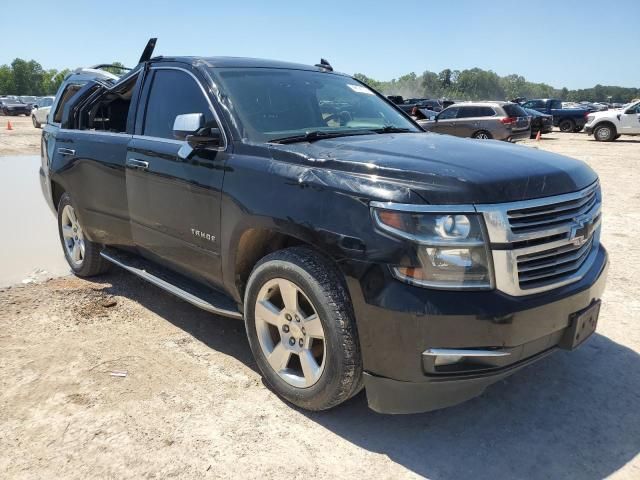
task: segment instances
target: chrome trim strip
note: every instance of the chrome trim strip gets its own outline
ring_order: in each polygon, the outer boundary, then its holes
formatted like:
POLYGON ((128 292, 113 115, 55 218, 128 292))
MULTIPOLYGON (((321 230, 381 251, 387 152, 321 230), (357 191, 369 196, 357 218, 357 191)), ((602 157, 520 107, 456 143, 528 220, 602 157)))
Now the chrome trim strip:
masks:
MULTIPOLYGON (((228 146, 228 141, 227 136, 220 119, 207 92, 198 78, 190 71, 184 68, 179 67, 167 66, 160 66, 152 66, 149 70, 175 70, 182 71, 186 73, 191 76, 199 87, 203 94, 208 104, 224 140, 224 144, 216 148, 215 150, 222 151, 226 150, 228 146)), ((180 143, 186 143, 185 141, 180 143)))
POLYGON ((476 213, 476 208, 472 205, 468 204, 462 205, 435 205, 413 204, 408 204, 388 202, 370 201, 370 207, 389 210, 409 212, 432 213, 476 213))
POLYGON ((100 254, 103 258, 151 283, 199 308, 212 313, 229 317, 241 319, 243 318, 241 313, 237 311, 232 311, 219 308, 210 303, 163 280, 143 270, 127 264, 111 256, 103 250, 100 254))
POLYGON ((461 349, 429 348, 422 353, 423 356, 430 356, 434 357, 441 356, 448 357, 446 356, 463 357, 498 357, 507 356, 512 353, 498 350, 485 350, 461 349))

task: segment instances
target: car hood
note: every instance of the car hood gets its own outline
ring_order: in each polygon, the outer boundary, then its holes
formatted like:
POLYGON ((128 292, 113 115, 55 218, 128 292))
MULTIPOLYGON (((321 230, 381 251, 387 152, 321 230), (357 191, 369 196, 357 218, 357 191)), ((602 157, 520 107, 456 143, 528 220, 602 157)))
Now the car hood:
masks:
MULTIPOLYGON (((331 180, 342 185, 347 183, 356 191, 358 182, 379 185, 378 189, 367 188, 365 192, 380 191, 378 200, 395 200, 385 197, 385 192, 394 191, 384 184, 402 185, 419 195, 425 202, 434 204, 493 203, 516 201, 568 193, 584 188, 598 179, 596 173, 581 161, 529 147, 491 140, 474 140, 430 133, 404 133, 354 136, 285 145, 273 144, 271 150, 274 160, 296 163, 326 174, 318 176, 327 187, 331 180), (349 177, 349 181, 344 183, 344 177, 349 177)), ((310 178, 299 170, 301 179, 310 178)))

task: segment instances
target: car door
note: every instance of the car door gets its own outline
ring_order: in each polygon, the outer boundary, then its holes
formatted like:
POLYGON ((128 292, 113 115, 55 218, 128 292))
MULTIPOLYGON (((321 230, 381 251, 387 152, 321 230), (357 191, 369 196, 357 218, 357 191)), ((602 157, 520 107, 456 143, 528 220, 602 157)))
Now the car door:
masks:
POLYGON ((183 274, 193 276, 214 286, 221 284, 220 233, 220 212, 221 192, 227 155, 224 145, 218 148, 196 150, 187 155, 182 152, 190 150, 186 142, 173 138, 173 124, 177 115, 189 113, 203 113, 206 122, 220 123, 198 73, 187 68, 156 66, 150 68, 151 75, 146 79, 141 104, 136 121, 136 134, 128 147, 126 177, 130 222, 134 241, 142 255, 183 274))
POLYGON ((43 134, 43 162, 49 162, 52 170, 52 179, 61 185, 71 196, 84 231, 88 238, 95 242, 116 245, 127 245, 132 243, 129 227, 124 168, 127 148, 131 135, 124 131, 119 133, 80 129, 76 119, 77 111, 83 103, 95 93, 102 91, 110 85, 97 79, 90 80, 83 79, 68 83, 55 108, 51 126, 47 125, 43 134))
POLYGON ((473 106, 462 106, 457 113, 457 119, 452 130, 452 134, 461 137, 470 137, 479 129, 478 108, 473 106))
POLYGON ((456 118, 460 107, 452 106, 442 111, 436 118, 436 121, 432 125, 430 130, 438 133, 447 134, 453 135, 455 126, 456 118))
POLYGON ((640 102, 630 108, 626 109, 620 117, 620 122, 621 128, 618 134, 640 134, 640 102))

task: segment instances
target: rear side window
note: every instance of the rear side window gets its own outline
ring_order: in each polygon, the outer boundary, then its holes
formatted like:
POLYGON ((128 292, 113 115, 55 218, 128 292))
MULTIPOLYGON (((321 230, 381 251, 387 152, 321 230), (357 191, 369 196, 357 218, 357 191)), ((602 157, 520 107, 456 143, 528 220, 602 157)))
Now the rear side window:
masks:
POLYGON ((515 104, 506 104, 502 106, 502 107, 509 118, 510 117, 523 117, 528 116, 524 109, 520 106, 515 104))
POLYGON ((483 106, 470 106, 468 107, 461 107, 459 112, 457 118, 467 118, 488 117, 496 115, 494 111, 491 107, 483 106))
POLYGON ((61 123, 63 114, 64 108, 68 101, 83 87, 84 83, 74 83, 66 86, 57 105, 54 115, 53 122, 56 123, 61 123))
POLYGON ((196 81, 186 73, 178 70, 160 69, 155 71, 148 98, 143 130, 143 135, 156 137, 173 139, 173 125, 177 115, 191 113, 203 113, 206 123, 214 120, 208 103, 202 91, 196 81))

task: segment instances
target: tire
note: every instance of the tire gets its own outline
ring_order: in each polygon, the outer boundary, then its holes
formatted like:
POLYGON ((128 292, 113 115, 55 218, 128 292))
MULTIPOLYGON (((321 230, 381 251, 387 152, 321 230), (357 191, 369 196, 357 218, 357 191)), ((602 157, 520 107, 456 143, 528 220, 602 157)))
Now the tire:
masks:
POLYGON ((298 407, 313 411, 326 410, 346 401, 361 389, 363 383, 361 358, 357 330, 352 306, 343 278, 331 261, 313 250, 305 247, 293 247, 267 255, 254 268, 248 280, 244 306, 245 324, 251 349, 266 382, 277 394, 298 407))
POLYGON ((491 139, 493 138, 490 132, 489 132, 485 130, 481 130, 476 132, 472 135, 472 138, 477 139, 491 139))
POLYGON ((572 132, 576 127, 576 126, 575 122, 571 119, 563 119, 559 122, 558 126, 560 130, 561 131, 567 133, 572 132))
POLYGON ((593 135, 596 141, 609 142, 613 141, 619 137, 616 136, 617 132, 615 128, 616 127, 609 123, 605 123, 599 125, 595 127, 593 135))
POLYGON ((578 133, 582 131, 583 129, 583 127, 579 127, 577 126, 573 129, 573 133, 578 133))
POLYGON ((106 272, 109 268, 109 263, 99 255, 103 246, 92 242, 85 238, 74 208, 70 195, 68 193, 64 193, 59 201, 57 213, 59 236, 65 257, 70 267, 75 274, 80 277, 91 277, 106 272))
POLYGON ((37 128, 41 128, 41 124, 39 123, 34 115, 32 115, 32 122, 34 127, 37 128))

